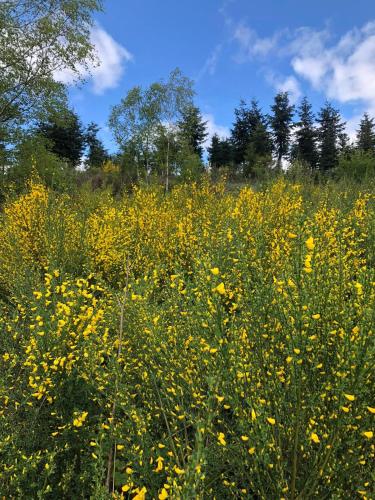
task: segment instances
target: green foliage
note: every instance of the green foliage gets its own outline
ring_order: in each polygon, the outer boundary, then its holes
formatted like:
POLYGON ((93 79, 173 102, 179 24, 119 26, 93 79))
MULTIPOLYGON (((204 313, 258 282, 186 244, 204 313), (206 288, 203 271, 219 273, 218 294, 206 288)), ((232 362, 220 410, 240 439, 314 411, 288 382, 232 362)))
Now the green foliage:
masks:
POLYGON ((52 152, 62 160, 65 160, 71 168, 75 168, 79 166, 81 161, 82 156, 85 145, 85 136, 83 127, 77 114, 67 108, 58 114, 49 115, 47 120, 38 124, 37 131, 40 136, 46 139, 46 143, 52 152))
POLYGON ((240 170, 244 171, 246 177, 248 173, 249 155, 261 156, 261 157, 270 155, 272 151, 272 146, 271 137, 267 129, 267 122, 258 105, 257 101, 252 100, 250 106, 247 106, 245 101, 242 100, 238 108, 235 109, 235 120, 231 132, 230 143, 233 149, 232 156, 235 163, 240 170), (249 153, 251 149, 254 153, 249 153))
POLYGON ((349 156, 344 155, 340 156, 337 168, 335 172, 336 177, 340 179, 351 179, 357 182, 367 182, 371 179, 375 179, 375 157, 373 153, 360 150, 356 150, 349 156))
POLYGON ((201 114, 198 108, 194 106, 187 106, 182 112, 181 118, 177 125, 182 142, 186 142, 196 155, 198 155, 202 160, 203 150, 203 144, 207 137, 207 122, 203 121, 201 114))
POLYGON ((190 144, 183 144, 179 151, 178 156, 178 163, 180 171, 179 173, 179 177, 182 182, 190 182, 199 181, 204 171, 204 167, 201 159, 198 153, 192 148, 190 144))
POLYGON ((86 161, 86 167, 90 169, 97 168, 101 167, 106 160, 108 160, 109 155, 100 139, 97 136, 99 129, 98 125, 92 122, 87 127, 85 134, 85 142, 88 149, 86 161))
MULTIPOLYGON (((272 498, 371 498, 373 469, 373 394, 374 226, 373 196, 363 185, 330 183, 326 185, 296 184, 280 179, 257 191, 246 186, 230 194, 222 184, 192 183, 177 186, 167 197, 159 187, 137 187, 131 195, 113 198, 108 192, 83 190, 70 196, 55 194, 39 184, 31 184, 27 193, 7 203, 0 216, 0 372, 0 494, 6 498, 132 499, 163 498, 272 498)), ((117 167, 114 163, 106 166, 107 173, 117 167)))
POLYGON ((314 125, 314 116, 311 105, 305 96, 298 109, 299 115, 299 121, 295 124, 296 130, 295 134, 296 136, 296 142, 293 149, 293 157, 310 169, 316 169, 318 159, 317 142, 316 143, 317 135, 314 125))
POLYGON ((69 165, 56 155, 50 151, 50 144, 37 135, 31 135, 25 137, 17 146, 13 153, 14 156, 12 164, 7 170, 6 177, 7 181, 17 186, 17 190, 23 190, 30 179, 36 175, 49 187, 57 191, 64 191, 68 190, 74 186, 75 180, 74 174, 69 167, 69 165))
POLYGON ((290 144, 291 126, 295 108, 294 106, 290 104, 289 97, 287 92, 280 92, 275 96, 273 105, 271 106, 272 114, 269 118, 273 134, 275 152, 277 156, 277 168, 281 169, 281 163, 283 158, 288 156, 290 144))
POLYGON ((367 153, 375 154, 375 127, 374 118, 370 118, 369 113, 364 113, 363 117, 360 122, 359 129, 357 133, 356 144, 359 149, 367 153))
POLYGON ((211 143, 208 149, 208 158, 210 167, 213 174, 223 167, 227 167, 233 173, 233 148, 231 143, 229 139, 220 139, 218 135, 214 134, 211 139, 211 143))
POLYGON ((169 178, 174 169, 172 160, 173 150, 172 142, 176 139, 177 124, 186 110, 192 106, 193 88, 193 82, 183 75, 177 67, 171 73, 167 82, 162 81, 151 84, 147 89, 143 89, 139 86, 132 88, 119 104, 112 108, 109 120, 109 125, 122 151, 129 150, 133 152, 133 161, 136 165, 137 179, 146 178, 151 174, 163 169, 164 181, 168 192, 169 178), (160 145, 165 144, 165 148, 160 149, 160 145))
POLYGON ((2 35, 0 39, 0 61, 2 69, 0 76, 0 123, 19 123, 31 118, 35 119, 37 112, 60 99, 64 93, 63 86, 54 80, 54 74, 64 70, 69 70, 78 78, 79 72, 96 58, 90 40, 90 29, 92 25, 92 14, 101 9, 101 0, 12 0, 0 2, 0 27, 2 35))
POLYGON ((340 147, 340 138, 345 130, 345 125, 342 121, 339 111, 332 106, 328 101, 323 108, 322 107, 318 115, 317 121, 319 125, 318 132, 319 156, 318 165, 322 173, 327 173, 336 167, 338 163, 340 147))

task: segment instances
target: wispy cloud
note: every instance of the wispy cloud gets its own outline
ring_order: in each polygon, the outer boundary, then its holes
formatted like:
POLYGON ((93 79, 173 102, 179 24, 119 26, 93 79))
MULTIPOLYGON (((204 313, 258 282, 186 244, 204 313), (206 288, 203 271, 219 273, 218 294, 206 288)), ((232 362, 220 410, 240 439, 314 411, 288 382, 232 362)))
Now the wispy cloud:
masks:
POLYGON ((199 71, 197 76, 195 80, 198 81, 204 76, 207 74, 211 76, 215 74, 216 69, 219 59, 221 53, 223 48, 223 44, 221 43, 217 45, 209 56, 204 63, 202 67, 199 71))
MULTIPOLYGON (((113 39, 110 34, 98 25, 95 25, 91 32, 91 43, 93 44, 97 56, 98 64, 92 63, 88 68, 80 67, 80 72, 82 77, 91 81, 92 85, 92 91, 98 95, 103 94, 106 90, 117 87, 126 69, 126 64, 134 58, 128 50, 113 39)), ((69 69, 56 72, 55 79, 69 85, 73 85, 76 81, 76 75, 69 69)))
POLYGON ((280 76, 275 75, 274 73, 270 72, 267 76, 267 81, 279 92, 288 92, 290 98, 291 104, 296 104, 301 97, 302 93, 299 81, 297 80, 295 76, 291 75, 286 77, 280 76))
POLYGON ((270 37, 259 37, 256 31, 250 28, 241 22, 235 28, 233 34, 233 38, 239 45, 239 51, 235 58, 237 62, 242 63, 250 59, 257 57, 264 57, 268 55, 277 48, 278 44, 283 32, 276 32, 270 37))
POLYGON ((339 38, 335 38, 328 28, 317 30, 307 27, 301 27, 292 31, 287 29, 275 32, 271 36, 263 38, 258 35, 256 31, 242 23, 237 24, 233 29, 233 38, 238 46, 238 52, 235 58, 237 63, 243 63, 247 61, 256 59, 261 61, 267 81, 278 90, 286 90, 290 92, 292 99, 297 100, 301 94, 301 86, 303 82, 310 84, 312 88, 322 93, 329 99, 334 99, 343 103, 356 103, 375 114, 375 21, 371 21, 360 28, 353 28, 339 38), (286 59, 290 66, 291 75, 274 77, 275 59, 286 59))

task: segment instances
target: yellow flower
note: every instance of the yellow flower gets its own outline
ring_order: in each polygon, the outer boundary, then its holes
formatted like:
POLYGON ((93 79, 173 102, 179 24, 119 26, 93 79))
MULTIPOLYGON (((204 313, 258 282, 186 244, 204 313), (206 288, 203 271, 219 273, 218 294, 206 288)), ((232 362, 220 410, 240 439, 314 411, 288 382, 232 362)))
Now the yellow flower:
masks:
POLYGON ((309 251, 313 251, 315 247, 314 241, 313 237, 309 237, 306 241, 305 243, 307 248, 309 251))
POLYGON ((271 417, 267 417, 267 422, 271 425, 275 425, 276 421, 275 419, 271 417))
POLYGON ((313 319, 317 320, 321 318, 321 316, 318 312, 317 314, 313 314, 312 317, 313 319))
POLYGON ((366 431, 362 433, 363 435, 364 436, 369 439, 372 439, 373 437, 373 431, 366 431))
POLYGON ((219 268, 215 267, 213 268, 210 269, 210 270, 213 275, 219 275, 220 271, 219 272, 219 268))
POLYGON ((252 447, 248 449, 248 453, 251 455, 255 453, 255 447, 252 447))
POLYGON ((218 435, 218 441, 220 445, 225 446, 226 446, 225 436, 224 433, 220 432, 218 435))
POLYGON ((123 485, 121 489, 122 492, 126 492, 130 490, 130 486, 128 485, 123 485))
POLYGON ((124 447, 124 445, 118 444, 116 448, 118 449, 116 450, 122 450, 124 447))
POLYGON ((176 474, 181 475, 185 473, 185 470, 183 469, 181 469, 175 465, 173 469, 176 473, 176 474))
POLYGON ((164 488, 162 488, 162 489, 158 496, 159 500, 163 500, 167 499, 169 495, 168 494, 167 490, 164 488))
POLYGON ((214 288, 214 291, 221 295, 224 295, 226 292, 225 286, 223 282, 221 282, 218 286, 214 288))
POLYGON ((367 409, 370 413, 375 414, 375 408, 371 407, 368 406, 367 409))
POLYGON ((156 459, 157 465, 158 466, 154 469, 155 471, 156 472, 161 472, 159 471, 163 470, 163 464, 164 458, 160 456, 156 459))
POLYGON ((86 419, 88 414, 88 412, 83 412, 81 415, 75 418, 74 418, 73 422, 73 426, 78 427, 82 427, 83 423, 86 419))
POLYGON ((293 239, 297 237, 298 236, 294 233, 290 232, 288 232, 288 238, 293 239))
POLYGON ((146 495, 147 490, 144 486, 133 498, 132 500, 144 500, 146 495))
POLYGON ((350 394, 344 394, 345 398, 349 401, 351 402, 355 400, 355 396, 350 394))
POLYGON ((246 442, 247 441, 249 440, 249 437, 245 435, 242 435, 241 438, 241 440, 246 442))
POLYGON ((320 440, 317 434, 313 432, 312 432, 310 436, 310 438, 313 442, 317 444, 320 443, 320 440))

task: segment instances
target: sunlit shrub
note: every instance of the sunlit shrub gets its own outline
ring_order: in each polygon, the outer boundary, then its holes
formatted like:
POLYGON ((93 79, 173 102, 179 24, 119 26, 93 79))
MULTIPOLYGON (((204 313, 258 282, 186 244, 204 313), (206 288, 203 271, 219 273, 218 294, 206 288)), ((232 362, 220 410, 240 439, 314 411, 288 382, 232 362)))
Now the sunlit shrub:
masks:
POLYGON ((308 186, 277 180, 262 191, 246 187, 228 193, 223 183, 179 185, 166 197, 161 188, 136 188, 132 194, 115 200, 108 192, 82 192, 74 197, 54 195, 39 184, 32 184, 28 193, 7 204, 1 218, 0 287, 0 371, 0 493, 6 497, 41 498, 220 498, 371 498, 374 439, 373 363, 374 259, 374 195, 336 186, 308 186))

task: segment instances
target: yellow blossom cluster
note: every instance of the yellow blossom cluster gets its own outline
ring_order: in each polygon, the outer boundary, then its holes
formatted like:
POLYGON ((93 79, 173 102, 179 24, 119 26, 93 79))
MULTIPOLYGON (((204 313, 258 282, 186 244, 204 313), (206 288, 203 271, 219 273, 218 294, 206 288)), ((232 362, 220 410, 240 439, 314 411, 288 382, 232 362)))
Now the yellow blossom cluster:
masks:
POLYGON ((372 498, 373 464, 375 460, 373 343, 375 287, 374 258, 374 197, 369 193, 340 191, 319 186, 307 187, 280 180, 259 191, 246 187, 230 192, 223 184, 177 185, 167 197, 158 187, 137 188, 117 200, 106 192, 56 195, 36 183, 20 198, 7 202, 0 217, 0 371, 0 496, 7 498, 116 498, 120 499, 237 498, 372 498))

